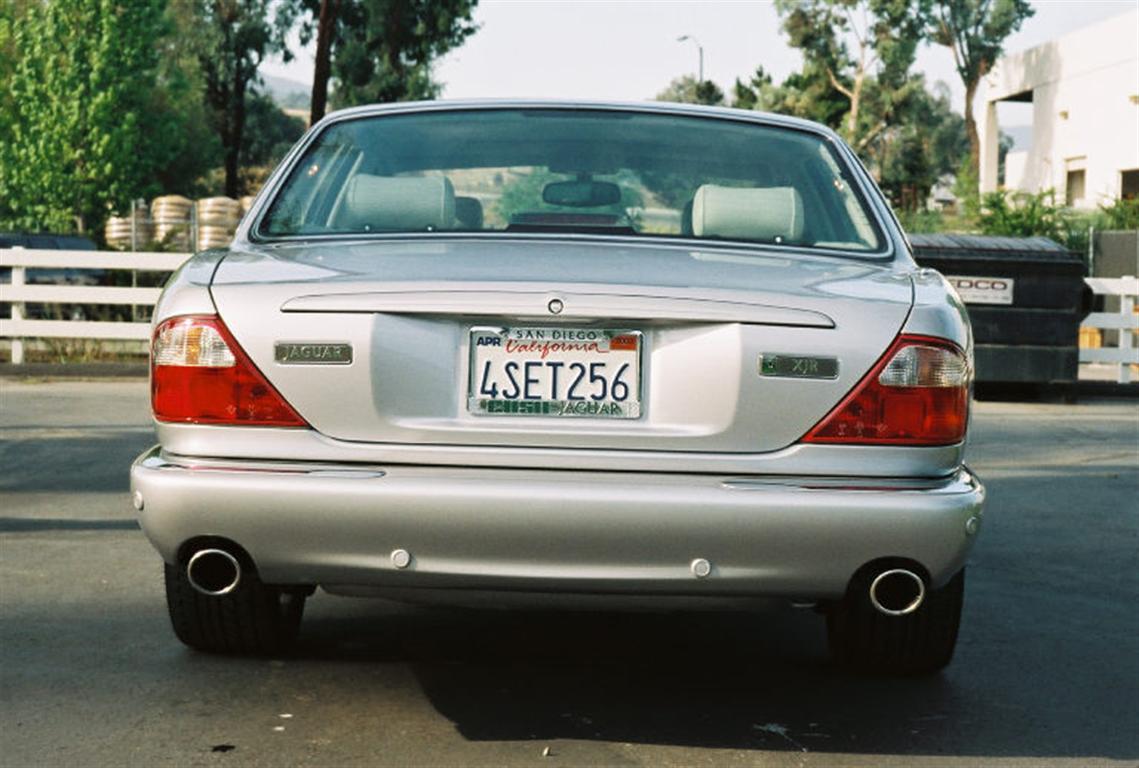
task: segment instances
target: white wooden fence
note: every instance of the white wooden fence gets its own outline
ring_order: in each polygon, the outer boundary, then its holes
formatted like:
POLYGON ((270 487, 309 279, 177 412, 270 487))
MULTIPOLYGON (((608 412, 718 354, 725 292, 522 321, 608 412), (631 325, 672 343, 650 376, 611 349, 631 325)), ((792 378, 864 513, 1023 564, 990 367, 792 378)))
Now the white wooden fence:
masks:
POLYGON ((1139 278, 1130 276, 1121 278, 1085 278, 1096 295, 1120 297, 1120 312, 1099 312, 1089 314, 1082 323, 1083 327, 1118 331, 1118 343, 1117 347, 1083 348, 1079 349, 1079 362, 1084 363, 1108 363, 1118 366, 1117 381, 1124 384, 1131 381, 1131 365, 1139 365, 1139 348, 1136 344, 1136 338, 1139 333, 1139 315, 1135 315, 1136 297, 1139 293, 1139 278))
POLYGON ((26 269, 82 269, 152 271, 174 271, 190 256, 184 253, 65 251, 67 250, 0 249, 0 267, 11 267, 11 284, 0 285, 0 301, 11 303, 11 318, 0 318, 0 338, 11 339, 11 361, 16 365, 24 362, 24 338, 74 338, 124 340, 148 340, 150 323, 136 322, 81 321, 26 319, 24 309, 24 303, 131 305, 154 306, 161 292, 161 288, 119 287, 57 284, 29 286, 26 282, 26 269))
MULTIPOLYGON (((154 305, 160 293, 160 288, 112 287, 73 285, 26 285, 26 269, 112 269, 146 271, 174 271, 190 256, 184 253, 63 251, 15 249, 0 249, 0 267, 12 268, 11 285, 0 285, 0 300, 11 304, 11 319, 0 318, 0 338, 12 339, 12 363, 21 364, 24 358, 23 338, 75 338, 125 340, 148 340, 149 323, 96 321, 32 320, 24 318, 24 303, 154 305)), ((1139 330, 1139 318, 1134 311, 1139 290, 1139 280, 1135 277, 1118 278, 1086 278, 1087 283, 1097 295, 1120 296, 1122 309, 1117 313, 1091 313, 1082 326, 1120 331, 1118 346, 1080 350, 1080 363, 1107 363, 1119 366, 1118 382, 1131 381, 1130 366, 1139 364, 1139 346, 1135 343, 1139 330)))

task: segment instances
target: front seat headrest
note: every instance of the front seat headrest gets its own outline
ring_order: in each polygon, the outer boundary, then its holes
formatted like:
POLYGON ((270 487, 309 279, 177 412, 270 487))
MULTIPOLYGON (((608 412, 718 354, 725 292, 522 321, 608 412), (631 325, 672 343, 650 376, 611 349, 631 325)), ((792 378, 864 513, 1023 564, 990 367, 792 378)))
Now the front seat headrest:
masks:
POLYGON ((693 236, 783 242, 795 242, 801 239, 804 227, 803 203, 798 191, 792 187, 727 187, 707 184, 698 188, 693 199, 692 222, 693 236))
POLYGON ((385 231, 416 231, 450 229, 455 225, 455 197, 452 183, 445 177, 389 177, 359 174, 349 180, 337 219, 338 226, 356 230, 385 231))

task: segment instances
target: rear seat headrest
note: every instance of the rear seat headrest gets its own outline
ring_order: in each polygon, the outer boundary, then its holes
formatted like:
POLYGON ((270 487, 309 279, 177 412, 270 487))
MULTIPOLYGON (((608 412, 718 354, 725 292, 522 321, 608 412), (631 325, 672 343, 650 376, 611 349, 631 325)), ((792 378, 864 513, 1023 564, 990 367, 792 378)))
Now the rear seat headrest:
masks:
POLYGON ((447 177, 388 177, 358 174, 348 183, 337 220, 339 226, 356 229, 416 231, 453 228, 455 220, 455 198, 453 186, 447 177))
POLYGON ((693 199, 692 230, 694 236, 750 240, 773 241, 777 239, 794 242, 801 239, 804 227, 802 198, 794 187, 726 187, 707 184, 698 188, 693 199))
POLYGON ((455 217, 459 226, 465 229, 479 230, 483 228, 484 220, 483 207, 479 200, 473 197, 455 196, 455 217))

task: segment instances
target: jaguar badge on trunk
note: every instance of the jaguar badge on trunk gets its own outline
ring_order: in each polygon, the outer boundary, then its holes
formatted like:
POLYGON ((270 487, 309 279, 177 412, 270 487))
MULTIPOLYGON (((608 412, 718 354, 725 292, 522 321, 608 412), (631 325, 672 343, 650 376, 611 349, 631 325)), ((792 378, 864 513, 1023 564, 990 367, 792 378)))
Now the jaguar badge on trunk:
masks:
POLYGON ((274 357, 276 362, 280 364, 319 365, 346 365, 353 362, 353 352, 351 344, 345 343, 310 342, 276 342, 274 346, 275 353, 274 357))

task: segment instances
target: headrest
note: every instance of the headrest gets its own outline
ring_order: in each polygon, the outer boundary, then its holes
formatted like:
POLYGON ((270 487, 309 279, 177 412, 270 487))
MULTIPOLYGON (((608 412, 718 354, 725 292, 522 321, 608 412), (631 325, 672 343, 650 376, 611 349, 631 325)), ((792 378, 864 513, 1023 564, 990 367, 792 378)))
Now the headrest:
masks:
POLYGON ((689 200, 682 209, 681 216, 681 234, 684 236, 693 236, 693 200, 689 200))
POLYGON ((804 228, 802 199, 794 187, 738 188, 706 184, 698 188, 693 199, 692 226, 693 236, 768 241, 780 240, 794 242, 801 238, 804 228))
POLYGON ((455 197, 451 181, 444 177, 385 177, 358 173, 348 183, 337 219, 338 226, 359 230, 368 229, 380 231, 416 231, 453 228, 455 218, 455 197))
POLYGON ((455 218, 463 229, 479 230, 483 229, 484 217, 483 208, 479 200, 473 197, 457 196, 455 200, 455 218))

